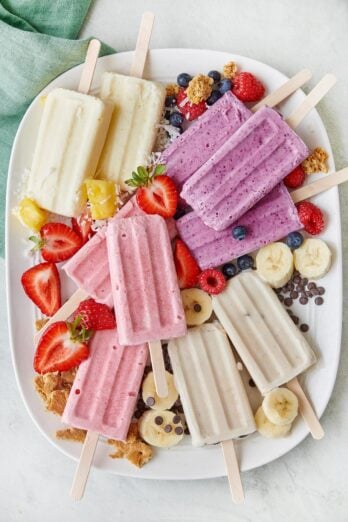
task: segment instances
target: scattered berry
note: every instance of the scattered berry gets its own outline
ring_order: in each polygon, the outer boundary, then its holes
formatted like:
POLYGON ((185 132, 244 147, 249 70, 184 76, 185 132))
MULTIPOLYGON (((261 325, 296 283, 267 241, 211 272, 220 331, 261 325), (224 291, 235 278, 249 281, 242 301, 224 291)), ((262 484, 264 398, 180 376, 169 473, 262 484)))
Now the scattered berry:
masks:
POLYGON ((239 240, 244 240, 247 235, 247 231, 246 227, 242 226, 237 226, 232 229, 232 235, 234 239, 239 240))
POLYGON ((80 236, 82 240, 82 244, 84 244, 93 236, 95 232, 93 231, 92 226, 93 222, 89 211, 86 211, 76 218, 71 218, 72 230, 80 236))
POLYGON ((184 116, 180 113, 175 111, 170 115, 169 120, 170 124, 174 126, 175 127, 181 127, 184 121, 184 116))
POLYGON ((225 289, 226 285, 226 281, 224 275, 219 271, 215 269, 207 269, 202 271, 198 278, 198 282, 201 289, 210 294, 216 295, 220 293, 225 289))
POLYGON ((220 84, 219 86, 219 90, 221 94, 223 94, 232 89, 232 84, 231 80, 227 79, 223 79, 220 84))
POLYGON ((48 215, 46 211, 40 208, 35 201, 27 197, 26 197, 20 201, 18 208, 18 215, 22 223, 30 229, 38 232, 47 220, 48 215))
POLYGON ((305 230, 309 233, 313 235, 317 235, 323 230, 324 226, 324 219, 322 211, 316 206, 308 201, 305 201, 297 204, 297 209, 300 221, 303 225, 305 230))
POLYGON ((180 112, 184 115, 186 120, 191 121, 197 118, 204 113, 207 107, 206 103, 207 102, 203 101, 197 104, 193 104, 187 100, 187 96, 185 90, 181 89, 177 96, 177 105, 180 112), (184 103, 185 99, 187 101, 184 103))
POLYGON ((213 79, 214 83, 219 83, 221 79, 221 75, 219 71, 213 70, 208 72, 208 76, 213 79))
POLYGON ((34 368, 37 373, 42 374, 58 371, 66 371, 79 365, 82 361, 88 357, 89 351, 87 343, 93 333, 79 327, 79 321, 76 320, 72 323, 67 323, 62 321, 54 323, 44 332, 38 344, 34 358, 34 368))
POLYGON ((21 279, 22 284, 25 292, 40 310, 44 314, 48 316, 53 316, 61 306, 60 279, 56 265, 53 263, 41 263, 24 272, 21 279))
POLYGON ((232 91, 238 99, 244 102, 255 102, 260 100, 264 95, 265 89, 262 83, 252 74, 248 72, 242 72, 237 74, 234 78, 232 91))
POLYGON ((182 73, 178 75, 177 80, 178 85, 182 87, 186 88, 191 80, 192 80, 192 76, 186 73, 182 73))
POLYGON ((214 90, 207 100, 207 102, 206 100, 207 105, 211 106, 212 105, 221 98, 222 95, 220 91, 218 90, 214 90))
POLYGON ((301 186, 304 182, 306 175, 301 165, 297 167, 290 173, 284 178, 284 184, 289 188, 297 188, 301 186))
POLYGON ((181 239, 177 239, 175 244, 174 253, 174 261, 178 279, 180 289, 190 288, 194 287, 197 283, 197 279, 201 271, 195 259, 186 245, 181 239))
POLYGON ((296 231, 289 234, 286 239, 286 243, 289 248, 295 249, 299 248, 302 244, 304 240, 304 239, 301 233, 296 231))
POLYGON ((50 222, 41 227, 39 237, 35 236, 28 238, 36 244, 33 250, 41 250, 41 255, 45 261, 57 263, 68 259, 76 253, 82 246, 82 238, 68 226, 62 223, 56 223, 50 222))
POLYGON ((85 329, 90 330, 97 330, 114 329, 116 326, 115 318, 113 313, 108 306, 104 304, 97 303, 94 299, 90 298, 86 300, 81 302, 78 307, 74 314, 74 318, 79 316, 81 319, 81 324, 85 329))
POLYGON ((171 96, 166 96, 165 101, 165 106, 168 107, 172 107, 176 105, 176 97, 173 95, 169 95, 171 96))
POLYGON ((254 265, 254 259, 249 255, 243 255, 237 259, 237 265, 240 270, 246 270, 252 268, 254 265))
POLYGON ((231 263, 225 263, 227 264, 223 265, 222 270, 223 273, 226 278, 229 279, 235 276, 237 272, 237 269, 235 265, 231 263))

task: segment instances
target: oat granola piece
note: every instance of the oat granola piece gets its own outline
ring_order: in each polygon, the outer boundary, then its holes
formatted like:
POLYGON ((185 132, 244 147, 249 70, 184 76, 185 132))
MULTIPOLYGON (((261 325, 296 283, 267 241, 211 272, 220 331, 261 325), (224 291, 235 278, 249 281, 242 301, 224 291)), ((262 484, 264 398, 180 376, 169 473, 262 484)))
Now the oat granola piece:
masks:
POLYGON ((301 164, 306 174, 308 175, 319 172, 327 173, 328 169, 327 160, 329 156, 327 152, 321 147, 316 147, 312 152, 301 164))
POLYGON ((175 96, 178 94, 179 90, 180 89, 178 85, 174 83, 171 83, 166 85, 166 96, 175 96))
POLYGON ((131 423, 126 442, 118 441, 111 439, 107 442, 114 447, 114 453, 110 454, 110 458, 126 458, 134 465, 139 468, 140 468, 150 461, 153 455, 152 448, 141 439, 139 434, 138 423, 136 422, 131 423))
POLYGON ((235 62, 231 61, 227 63, 226 63, 223 68, 223 74, 224 78, 232 80, 235 76, 237 73, 237 65, 235 62))
POLYGON ((40 331, 43 327, 48 321, 50 319, 39 319, 35 321, 35 327, 36 331, 40 331))
POLYGON ((39 394, 44 402, 47 410, 58 415, 62 415, 71 389, 72 384, 76 374, 76 368, 63 372, 53 372, 36 376, 34 380, 35 389, 39 394))
POLYGON ((83 443, 85 439, 86 435, 86 430, 84 430, 76 428, 65 428, 67 429, 57 430, 56 433, 56 438, 62 440, 74 441, 75 442, 83 443))
POLYGON ((194 104, 197 104, 208 99, 212 92, 213 79, 203 74, 199 74, 192 79, 189 83, 189 85, 186 91, 186 94, 190 102, 194 104))

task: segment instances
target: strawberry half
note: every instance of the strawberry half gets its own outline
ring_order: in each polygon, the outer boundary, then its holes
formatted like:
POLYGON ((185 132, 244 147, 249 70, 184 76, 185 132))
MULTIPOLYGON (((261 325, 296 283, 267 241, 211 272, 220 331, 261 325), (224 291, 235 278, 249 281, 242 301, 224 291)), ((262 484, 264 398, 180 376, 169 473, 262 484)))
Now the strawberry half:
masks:
POLYGON ((91 217, 90 212, 87 210, 80 215, 81 216, 71 218, 72 229, 76 234, 80 236, 82 240, 82 244, 85 244, 95 233, 92 228, 93 221, 91 217))
POLYGON ((68 323, 61 321, 53 324, 44 332, 38 344, 34 358, 34 368, 37 373, 42 374, 58 371, 66 371, 79 365, 89 354, 89 350, 87 342, 91 336, 91 332, 86 331, 83 327, 80 331, 77 320, 72 323, 68 323))
POLYGON ((126 181, 127 185, 138 188, 136 195, 136 199, 139 207, 147 214, 157 214, 165 218, 169 218, 175 215, 178 203, 178 193, 175 184, 171 178, 163 174, 165 171, 165 165, 158 165, 155 167, 138 167, 137 172, 132 172, 132 178, 126 181))
POLYGON ((90 298, 86 300, 81 302, 76 311, 74 315, 75 318, 79 316, 81 319, 81 324, 87 329, 97 330, 114 329, 116 326, 115 318, 113 313, 106 304, 97 303, 94 299, 90 298))
POLYGON ((28 296, 42 312, 44 314, 48 316, 53 316, 61 306, 60 279, 56 265, 53 263, 41 263, 24 272, 21 279, 22 284, 25 292, 28 296))
POLYGON ((44 260, 55 263, 67 260, 75 254, 81 247, 83 243, 81 237, 68 226, 62 223, 52 223, 52 222, 44 225, 40 230, 40 237, 32 236, 28 239, 34 241, 35 245, 34 249, 40 249, 44 260))
POLYGON ((195 259, 186 245, 181 239, 177 239, 175 244, 174 255, 174 261, 176 269, 178 280, 179 286, 181 289, 190 288, 194 287, 197 283, 198 277, 201 271, 195 259))

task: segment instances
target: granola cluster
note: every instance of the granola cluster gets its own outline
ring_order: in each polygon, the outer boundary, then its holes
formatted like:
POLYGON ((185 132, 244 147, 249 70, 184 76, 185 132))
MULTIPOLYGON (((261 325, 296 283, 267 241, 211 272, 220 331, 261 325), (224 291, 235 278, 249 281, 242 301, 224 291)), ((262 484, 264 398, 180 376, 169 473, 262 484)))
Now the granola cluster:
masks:
POLYGON ((320 172, 327 173, 328 169, 327 160, 329 156, 327 152, 321 147, 316 147, 313 151, 302 163, 302 167, 306 174, 310 174, 320 172))
POLYGON ((62 415, 76 374, 76 368, 63 372, 55 372, 42 375, 36 376, 34 382, 36 390, 44 401, 47 410, 57 415, 62 415))
POLYGON ((223 68, 223 76, 227 79, 228 79, 232 80, 235 76, 237 73, 237 65, 235 62, 231 61, 227 63, 226 63, 223 68))
POLYGON ((190 81, 186 91, 186 94, 190 102, 194 104, 197 104, 208 99, 212 92, 213 79, 203 74, 199 74, 190 81))
POLYGON ((126 442, 118 441, 111 439, 107 442, 114 447, 114 453, 110 454, 110 457, 115 459, 120 458, 126 458, 134 465, 139 468, 140 468, 151 460, 153 453, 152 448, 140 439, 138 423, 134 421, 130 426, 126 442))
POLYGON ((171 83, 166 85, 166 96, 175 96, 178 94, 179 90, 179 86, 175 83, 171 83))

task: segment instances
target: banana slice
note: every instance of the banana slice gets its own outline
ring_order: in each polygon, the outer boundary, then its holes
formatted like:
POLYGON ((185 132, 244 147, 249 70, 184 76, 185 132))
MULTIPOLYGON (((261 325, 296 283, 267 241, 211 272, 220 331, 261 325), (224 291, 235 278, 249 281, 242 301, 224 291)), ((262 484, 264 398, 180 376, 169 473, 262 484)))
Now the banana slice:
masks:
POLYGON ((142 397, 145 404, 155 410, 161 410, 170 409, 174 404, 178 398, 178 393, 175 386, 174 381, 173 375, 166 371, 166 377, 168 389, 168 395, 165 397, 159 397, 156 392, 153 372, 149 372, 143 382, 142 387, 142 397))
POLYGON ((325 242, 319 239, 311 238, 304 240, 303 245, 294 251, 294 261, 296 269, 304 276, 308 278, 315 279, 323 277, 328 271, 331 265, 332 254, 329 248, 325 242))
POLYGON ((291 250, 285 243, 279 242, 275 242, 264 247, 259 250, 256 256, 256 262, 257 272, 262 279, 269 283, 272 287, 277 288, 284 286, 290 279, 293 273, 293 256, 291 250))
POLYGON ((257 411, 255 415, 255 421, 257 429, 261 435, 267 438, 277 438, 284 437, 290 433, 292 425, 291 423, 282 426, 273 424, 266 416, 263 410, 262 406, 260 406, 257 411))
POLYGON ((264 413, 270 422, 279 426, 283 426, 293 422, 298 414, 298 400, 295 394, 290 390, 286 388, 276 388, 265 395, 262 404, 262 406, 264 413))
POLYGON ((192 288, 190 289, 186 289, 181 292, 186 321, 188 326, 197 326, 202 324, 207 321, 210 317, 212 313, 212 299, 207 293, 200 289, 196 288, 192 288))
POLYGON ((143 414, 139 421, 139 432, 144 441, 153 446, 164 448, 169 448, 179 443, 182 439, 184 435, 184 428, 181 421, 180 416, 170 411, 153 411, 149 410, 143 414))

